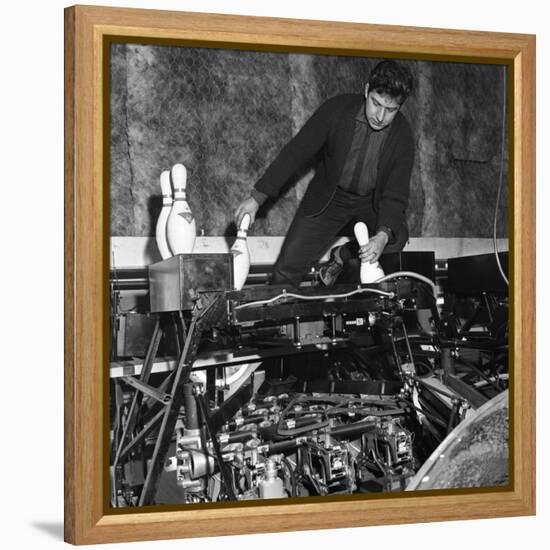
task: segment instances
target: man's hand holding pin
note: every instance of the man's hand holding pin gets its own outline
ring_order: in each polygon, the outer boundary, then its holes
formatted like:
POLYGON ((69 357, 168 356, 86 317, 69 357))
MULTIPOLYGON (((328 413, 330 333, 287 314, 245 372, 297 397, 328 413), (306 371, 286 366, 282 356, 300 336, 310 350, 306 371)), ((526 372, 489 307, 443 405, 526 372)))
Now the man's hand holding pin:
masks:
POLYGON ((254 223, 259 206, 258 202, 252 197, 251 197, 240 203, 235 212, 234 219, 237 227, 241 227, 240 226, 241 221, 245 214, 249 214, 250 218, 250 226, 254 223))
POLYGON ((367 262, 372 264, 377 262, 389 239, 387 232, 381 231, 371 238, 367 244, 359 248, 359 256, 362 263, 367 262))

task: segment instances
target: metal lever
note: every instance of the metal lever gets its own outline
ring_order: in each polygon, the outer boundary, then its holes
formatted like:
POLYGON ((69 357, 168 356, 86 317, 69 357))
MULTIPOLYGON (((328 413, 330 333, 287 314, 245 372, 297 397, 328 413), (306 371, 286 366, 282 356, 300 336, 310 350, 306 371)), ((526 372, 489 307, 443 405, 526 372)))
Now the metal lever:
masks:
POLYGON ((171 397, 169 394, 162 392, 155 388, 135 378, 131 377, 123 377, 124 382, 140 391, 144 394, 158 401, 164 405, 168 405, 171 401, 171 397))

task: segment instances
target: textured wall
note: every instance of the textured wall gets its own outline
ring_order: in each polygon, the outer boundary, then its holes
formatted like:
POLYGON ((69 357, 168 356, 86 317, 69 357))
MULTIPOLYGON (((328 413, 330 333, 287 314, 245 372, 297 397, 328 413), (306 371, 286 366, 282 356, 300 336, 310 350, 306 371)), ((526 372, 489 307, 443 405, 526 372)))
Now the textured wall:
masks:
MULTIPOLYGON (((419 83, 416 101, 416 121, 417 155, 413 183, 414 191, 410 209, 415 236, 439 236, 488 237, 492 235, 494 211, 496 202, 501 161, 503 122, 506 129, 507 120, 503 120, 503 87, 504 69, 500 66, 419 62, 418 67, 419 83), (422 212, 422 219, 416 219, 417 212, 422 212)), ((508 196, 507 187, 507 142, 505 138, 504 171, 499 213, 499 236, 509 236, 506 225, 508 196)))
MULTIPOLYGON (((197 227, 207 235, 235 235, 232 213, 283 145, 295 134, 321 102, 341 92, 361 92, 367 75, 377 60, 362 58, 118 44, 111 49, 111 236, 152 236, 160 207, 159 174, 179 161, 188 168, 189 201, 197 219, 197 227)), ((411 236, 489 237, 492 233, 492 220, 499 175, 502 120, 502 67, 494 66, 409 61, 419 87, 402 108, 412 124, 418 149, 411 184, 409 219, 411 236)), ((251 231, 252 235, 284 235, 312 175, 311 167, 304 167, 278 201, 269 203, 251 231)), ((505 165, 499 224, 499 236, 507 236, 507 171, 505 165)))

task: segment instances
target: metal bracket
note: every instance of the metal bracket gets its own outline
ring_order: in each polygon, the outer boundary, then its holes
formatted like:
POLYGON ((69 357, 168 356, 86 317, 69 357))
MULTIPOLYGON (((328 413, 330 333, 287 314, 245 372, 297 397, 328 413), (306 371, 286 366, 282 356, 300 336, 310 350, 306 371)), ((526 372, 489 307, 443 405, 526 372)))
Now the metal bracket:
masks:
POLYGON ((123 377, 123 381, 127 384, 133 387, 144 394, 156 400, 164 405, 168 405, 171 400, 171 395, 164 393, 153 387, 141 381, 136 378, 130 377, 123 377))

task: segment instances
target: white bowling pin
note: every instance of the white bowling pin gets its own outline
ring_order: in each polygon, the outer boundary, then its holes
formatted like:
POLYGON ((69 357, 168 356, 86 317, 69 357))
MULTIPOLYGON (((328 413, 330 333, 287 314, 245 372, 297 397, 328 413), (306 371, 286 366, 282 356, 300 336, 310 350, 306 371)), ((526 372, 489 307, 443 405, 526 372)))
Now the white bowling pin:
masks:
POLYGON ((159 251, 163 260, 172 256, 167 240, 166 233, 166 227, 169 215, 173 204, 171 183, 170 182, 170 171, 163 171, 160 176, 160 183, 163 201, 162 204, 162 208, 156 224, 156 240, 159 251))
POLYGON ((187 170, 183 164, 175 164, 172 168, 171 174, 174 193, 174 201, 168 218, 166 231, 168 244, 171 250, 175 254, 192 253, 196 237, 196 223, 192 212, 186 199, 187 170))
MULTIPOLYGON (((374 282, 384 276, 384 272, 378 262, 372 264, 368 262, 361 262, 360 275, 361 284, 366 284, 374 282)), ((369 243, 369 237, 368 230, 366 224, 362 222, 357 222, 354 227, 354 232, 359 245, 361 247, 369 243)))
POLYGON ((241 220, 236 239, 231 249, 231 253, 233 256, 234 280, 234 288, 237 290, 241 290, 246 282, 250 267, 250 255, 247 243, 247 233, 250 223, 250 214, 245 214, 241 220))

